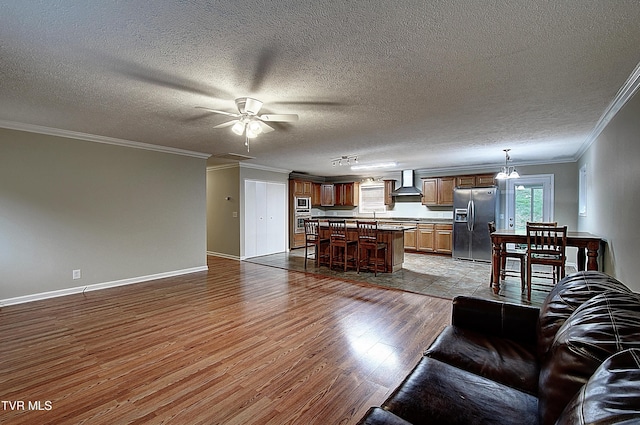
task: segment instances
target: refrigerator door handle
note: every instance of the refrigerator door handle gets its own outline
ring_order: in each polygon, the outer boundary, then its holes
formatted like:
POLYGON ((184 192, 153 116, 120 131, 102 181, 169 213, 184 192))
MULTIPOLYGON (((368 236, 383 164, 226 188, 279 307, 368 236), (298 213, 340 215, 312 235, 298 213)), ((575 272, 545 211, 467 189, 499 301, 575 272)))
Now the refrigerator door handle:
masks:
POLYGON ((473 215, 472 210, 473 205, 471 199, 468 203, 467 208, 467 229, 470 233, 473 229, 472 219, 473 215))
POLYGON ((471 208, 470 212, 471 218, 470 220, 471 224, 471 231, 473 232, 475 229, 475 204, 473 200, 469 203, 471 203, 471 208))

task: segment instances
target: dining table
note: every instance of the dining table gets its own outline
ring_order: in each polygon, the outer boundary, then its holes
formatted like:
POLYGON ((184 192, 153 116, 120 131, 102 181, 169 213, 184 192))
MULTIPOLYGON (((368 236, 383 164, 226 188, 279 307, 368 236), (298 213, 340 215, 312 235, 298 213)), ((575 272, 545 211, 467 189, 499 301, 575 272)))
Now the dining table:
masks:
MULTIPOLYGON (((587 232, 571 231, 567 231, 567 246, 578 248, 577 257, 577 267, 578 271, 589 270, 599 270, 598 259, 599 251, 603 241, 601 237, 587 232)), ((506 249, 506 244, 510 243, 527 245, 527 236, 525 228, 521 230, 507 229, 499 229, 491 233, 492 253, 493 290, 496 295, 500 289, 500 257, 502 250, 506 249)))

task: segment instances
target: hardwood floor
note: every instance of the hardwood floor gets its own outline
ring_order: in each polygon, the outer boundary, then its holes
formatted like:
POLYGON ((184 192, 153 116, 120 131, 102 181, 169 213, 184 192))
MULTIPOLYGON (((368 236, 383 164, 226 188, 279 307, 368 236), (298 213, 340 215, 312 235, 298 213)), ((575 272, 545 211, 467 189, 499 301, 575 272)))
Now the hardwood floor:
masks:
POLYGON ((415 365, 421 353, 450 320, 450 300, 320 276, 209 256, 209 271, 140 284, 0 308, 0 401, 0 424, 146 424, 151 423, 202 424, 349 424, 357 422, 370 405, 379 405, 415 365))

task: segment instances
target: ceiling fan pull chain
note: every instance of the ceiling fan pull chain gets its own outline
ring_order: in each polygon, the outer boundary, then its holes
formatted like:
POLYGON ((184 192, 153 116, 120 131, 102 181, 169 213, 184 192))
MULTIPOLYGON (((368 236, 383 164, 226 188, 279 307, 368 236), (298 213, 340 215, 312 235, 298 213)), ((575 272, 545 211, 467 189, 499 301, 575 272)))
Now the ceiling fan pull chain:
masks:
POLYGON ((246 134, 246 130, 245 132, 245 145, 247 148, 247 152, 249 152, 249 138, 246 134))

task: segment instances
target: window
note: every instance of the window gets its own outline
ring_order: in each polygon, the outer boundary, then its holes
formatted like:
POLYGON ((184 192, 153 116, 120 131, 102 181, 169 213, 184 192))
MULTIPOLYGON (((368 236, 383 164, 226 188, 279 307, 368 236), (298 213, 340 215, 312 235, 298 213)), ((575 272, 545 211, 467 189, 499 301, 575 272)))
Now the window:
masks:
POLYGON ((360 185, 360 194, 359 213, 382 213, 386 212, 386 207, 384 203, 384 185, 382 184, 375 183, 373 184, 360 185))
POLYGON ((587 165, 585 164, 579 169, 579 216, 587 216, 587 165))

